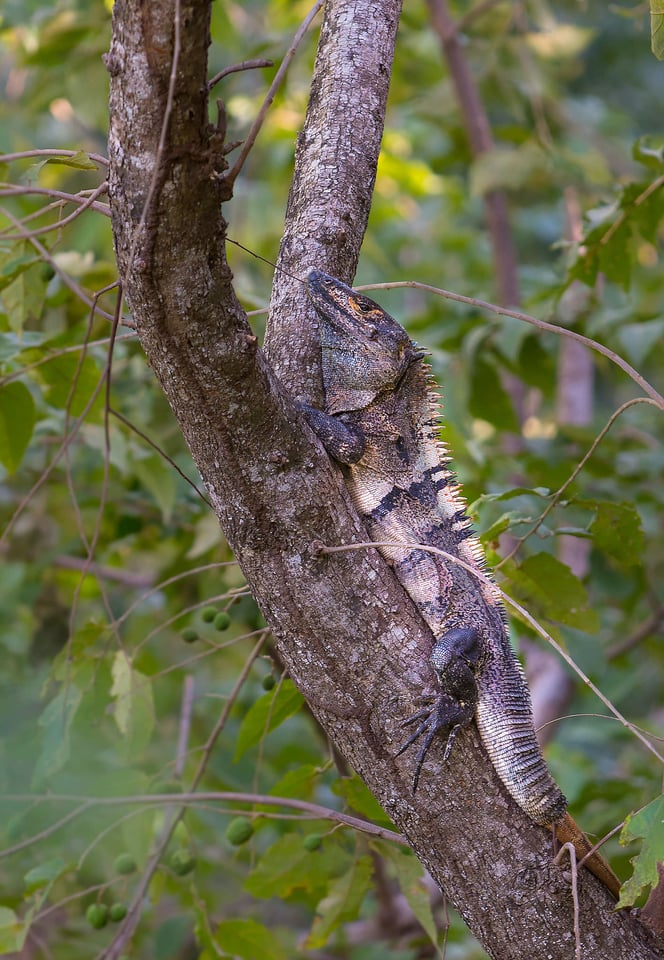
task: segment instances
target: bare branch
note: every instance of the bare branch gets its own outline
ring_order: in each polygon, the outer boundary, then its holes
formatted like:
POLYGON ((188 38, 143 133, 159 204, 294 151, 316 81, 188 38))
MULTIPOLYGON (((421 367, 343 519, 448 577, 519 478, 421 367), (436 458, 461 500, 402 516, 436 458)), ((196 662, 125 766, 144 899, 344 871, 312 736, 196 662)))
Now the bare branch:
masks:
POLYGON ((66 555, 54 557, 54 565, 60 568, 87 572, 89 575, 117 582, 129 587, 137 589, 143 589, 152 585, 154 581, 154 575, 150 573, 142 573, 119 568, 105 566, 89 562, 84 558, 66 555))
POLYGON ((227 76, 238 72, 262 68, 268 68, 273 66, 273 61, 265 59, 252 59, 228 66, 215 75, 208 83, 208 89, 212 90, 214 86, 227 76))
MULTIPOLYGON (((31 159, 41 157, 76 157, 80 155, 82 151, 78 150, 54 149, 51 148, 47 149, 35 149, 5 154, 0 154, 0 163, 8 163, 23 159, 31 159)), ((109 160, 104 156, 94 153, 84 153, 87 157, 103 166, 109 166, 109 160)))
MULTIPOLYGON (((107 205, 96 202, 97 198, 107 192, 107 182, 105 181, 92 191, 84 191, 77 195, 68 196, 57 191, 28 189, 19 187, 6 190, 0 188, 0 196, 10 196, 25 193, 44 193, 48 195, 61 195, 63 202, 54 206, 62 208, 64 202, 74 202, 79 204, 78 208, 66 217, 59 219, 54 223, 40 228, 30 230, 30 236, 35 237, 61 228, 74 220, 90 208, 110 218, 110 211, 107 205)), ((28 221, 42 216, 50 210, 54 205, 49 206, 24 218, 20 221, 23 227, 28 221)), ((22 239, 26 234, 11 234, 0 230, 0 236, 6 240, 22 239)))

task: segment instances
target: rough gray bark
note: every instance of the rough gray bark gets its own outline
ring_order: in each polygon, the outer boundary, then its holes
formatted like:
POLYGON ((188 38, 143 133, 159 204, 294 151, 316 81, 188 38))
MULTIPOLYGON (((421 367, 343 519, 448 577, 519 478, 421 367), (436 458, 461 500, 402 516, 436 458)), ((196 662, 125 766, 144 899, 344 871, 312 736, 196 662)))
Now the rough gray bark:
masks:
POLYGON ((376 173, 376 163, 381 144, 393 54, 402 0, 388 0, 384 2, 332 2, 325 6, 306 119, 298 138, 294 176, 290 191, 278 265, 284 272, 276 271, 271 298, 271 320, 268 325, 265 345, 270 361, 286 386, 309 400, 323 400, 314 320, 305 291, 287 275, 305 276, 308 268, 315 267, 350 284, 354 276, 370 209, 376 173))
MULTIPOLYGON (((346 543, 365 538, 339 476, 309 432, 255 340, 233 292, 223 246, 225 225, 220 214, 222 159, 218 137, 207 125, 206 75, 209 5, 198 2, 115 0, 113 41, 107 64, 111 75, 110 191, 118 266, 144 349, 174 411, 226 535, 264 613, 273 628, 283 660, 331 739, 371 788, 492 956, 501 960, 568 960, 573 954, 572 895, 563 870, 553 865, 547 832, 534 826, 505 794, 480 747, 474 727, 460 735, 449 769, 432 772, 442 753, 435 744, 417 796, 410 795, 414 757, 392 758, 403 735, 398 725, 431 677, 427 661, 432 639, 385 562, 373 550, 318 558, 313 542, 346 543)), ((348 43, 356 23, 388 24, 364 38, 376 45, 375 72, 362 80, 375 96, 355 85, 343 107, 362 132, 383 123, 376 113, 385 102, 398 2, 330 2, 327 15, 338 27, 328 56, 320 53, 314 87, 334 114, 336 84, 329 82, 333 63, 348 69, 348 43)), ((287 231, 302 263, 308 258, 349 277, 365 225, 379 141, 376 135, 359 158, 344 154, 365 199, 362 211, 335 206, 309 236, 305 217, 287 231), (339 228, 349 235, 346 258, 332 250, 339 228)), ((611 899, 599 882, 585 872, 580 882, 582 938, 586 960, 657 957, 639 923, 613 912, 611 899)), ((299 170, 297 209, 320 209, 319 185, 299 170)), ((308 326, 301 333, 310 384, 314 384, 314 348, 308 326)), ((292 318, 286 296, 274 308, 273 323, 292 318)), ((293 334, 288 327, 282 345, 272 349, 282 360, 293 334)), ((293 385, 297 382, 296 365, 283 364, 293 385)), ((297 164, 310 162, 301 146, 297 164)))

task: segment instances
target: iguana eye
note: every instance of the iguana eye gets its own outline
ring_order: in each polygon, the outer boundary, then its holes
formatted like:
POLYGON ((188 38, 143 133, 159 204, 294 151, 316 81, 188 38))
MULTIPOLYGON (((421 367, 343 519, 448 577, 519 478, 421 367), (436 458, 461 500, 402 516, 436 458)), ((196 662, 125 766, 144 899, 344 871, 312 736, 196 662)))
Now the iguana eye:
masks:
POLYGON ((358 311, 358 312, 364 316, 368 316, 376 311, 376 304, 368 298, 360 296, 349 298, 351 307, 358 311))
POLYGON ((368 315, 374 313, 376 310, 376 306, 371 300, 367 299, 359 298, 357 304, 360 311, 363 315, 368 315))

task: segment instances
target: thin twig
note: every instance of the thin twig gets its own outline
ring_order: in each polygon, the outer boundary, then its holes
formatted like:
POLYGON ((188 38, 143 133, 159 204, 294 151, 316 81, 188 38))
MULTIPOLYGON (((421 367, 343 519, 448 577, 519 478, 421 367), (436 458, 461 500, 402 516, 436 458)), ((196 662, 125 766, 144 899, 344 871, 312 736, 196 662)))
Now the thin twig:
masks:
MULTIPOLYGON (((95 203, 98 197, 107 192, 108 182, 104 181, 86 197, 72 195, 71 199, 63 199, 59 206, 66 202, 74 202, 79 203, 78 208, 65 217, 56 221, 52 224, 39 228, 30 230, 30 237, 39 236, 64 227, 80 216, 87 209, 91 208, 110 217, 110 211, 107 205, 95 203)), ((1 231, 0 236, 3 240, 14 240, 23 238, 24 234, 12 234, 1 231)), ((32 219, 36 216, 43 216, 48 208, 37 211, 20 222, 24 225, 28 219, 32 219)), ((15 195, 15 191, 8 191, 0 190, 0 196, 8 196, 15 195)), ((24 192, 33 193, 36 191, 30 190, 24 192)))
POLYGON ((276 73, 257 116, 254 121, 244 142, 241 150, 233 166, 224 177, 224 181, 231 189, 253 146, 264 121, 266 115, 300 42, 306 33, 311 23, 323 5, 324 0, 317 0, 305 18, 297 32, 276 73))
POLYGON ((104 166, 109 166, 109 160, 105 157, 101 155, 80 150, 52 149, 37 149, 0 155, 0 163, 8 163, 18 160, 44 156, 49 157, 75 157, 83 153, 90 159, 104 166))
POLYGON ((609 648, 606 652, 606 656, 607 660, 611 660, 629 651, 639 644, 645 639, 659 629, 664 621, 664 606, 660 606, 653 610, 649 617, 641 624, 627 637, 622 641, 609 648))
POLYGON ((55 567, 79 571, 85 569, 88 574, 98 578, 114 581, 134 589, 143 589, 151 586, 154 582, 154 573, 138 573, 119 568, 106 567, 95 563, 88 563, 85 558, 63 555, 54 558, 53 563, 55 567))
POLYGON ((629 207, 638 207, 654 192, 664 185, 664 174, 662 174, 648 185, 646 189, 630 203, 627 209, 622 210, 620 214, 603 235, 599 241, 599 245, 605 245, 628 217, 629 213, 629 207))
POLYGON ((89 412, 103 388, 105 380, 103 372, 80 416, 75 420, 71 431, 62 441, 60 448, 46 468, 42 471, 41 475, 22 499, 14 511, 4 531, 0 536, 0 544, 6 541, 16 522, 35 494, 46 482, 50 475, 67 451, 70 445, 76 437, 89 412))
POLYGON ((237 562, 234 560, 230 561, 219 561, 206 564, 190 569, 174 575, 158 583, 151 589, 139 597, 119 616, 114 620, 115 624, 120 625, 126 621, 129 617, 139 606, 147 601, 152 596, 163 591, 167 587, 189 576, 197 576, 207 571, 221 569, 233 566, 237 566, 237 562))
MULTIPOLYGON (((159 621, 137 644, 134 649, 134 657, 143 649, 146 644, 161 632, 179 621, 183 618, 209 604, 235 598, 239 596, 250 595, 247 588, 234 588, 216 596, 208 597, 186 607, 181 608, 170 617, 159 621)), ((240 640, 259 634, 264 628, 260 628, 250 633, 236 638, 229 642, 235 643, 240 640)), ((162 676, 174 667, 170 667, 153 676, 162 676)), ((214 645, 213 649, 223 649, 228 643, 214 645)), ((178 669, 182 665, 176 664, 178 669)))
MULTIPOLYGON (((27 373, 64 355, 80 352, 86 347, 82 344, 78 343, 67 347, 60 348, 27 365, 23 366, 18 370, 11 372, 0 378, 0 387, 4 386, 9 383, 15 380, 20 379, 27 373)), ((90 341, 87 345, 87 349, 91 349, 98 346, 106 346, 109 342, 109 338, 105 337, 94 341, 90 341)), ((132 332, 116 336, 116 342, 127 340, 136 340, 136 334, 132 332)), ((25 345, 24 350, 33 349, 35 347, 25 345)))
POLYGON ((554 863, 559 865, 565 852, 568 854, 570 860, 572 877, 572 891, 574 915, 575 955, 575 960, 581 960, 582 956, 581 947, 579 915, 578 888, 578 868, 576 856, 576 851, 572 843, 568 842, 563 845, 554 859, 554 863))
POLYGON ((268 68, 274 65, 273 61, 265 59, 253 59, 231 65, 223 69, 208 81, 208 91, 212 90, 215 85, 227 76, 238 72, 255 69, 268 68))
POLYGON ((604 844, 621 830, 625 825, 626 821, 622 821, 605 834, 601 839, 594 844, 591 848, 583 857, 578 864, 579 868, 585 865, 600 849, 604 844))
MULTIPOLYGON (((81 540, 86 551, 86 560, 74 590, 69 615, 70 636, 69 643, 73 640, 79 599, 88 570, 93 561, 95 550, 99 539, 107 496, 110 470, 111 447, 108 410, 114 345, 121 316, 122 302, 121 288, 116 303, 114 317, 107 352, 107 357, 102 376, 105 388, 104 421, 104 455, 102 479, 95 525, 91 540, 87 537, 84 520, 80 510, 76 488, 70 468, 69 450, 66 451, 67 482, 70 493, 70 497, 78 524, 81 540)), ((105 288, 96 293, 93 300, 83 349, 79 357, 65 406, 65 434, 69 429, 72 403, 81 370, 86 359, 89 340, 95 316, 97 300, 105 292, 105 288)), ((112 621, 113 617, 112 608, 103 581, 97 580, 108 618, 112 621)), ((115 631, 119 646, 121 642, 119 631, 115 631)))
POLYGON ((571 474, 552 496, 548 504, 528 531, 521 536, 515 538, 515 544, 511 551, 494 566, 494 570, 498 570, 515 555, 526 540, 536 532, 560 500, 567 489, 574 481, 618 418, 629 408, 637 404, 643 403, 654 406, 658 406, 651 398, 639 397, 627 401, 616 410, 596 437, 584 456, 576 465, 571 474))
POLYGON ((397 281, 388 283, 361 285, 355 288, 357 291, 382 289, 413 288, 432 293, 442 298, 466 304, 495 314, 514 318, 548 332, 574 339, 606 357, 620 368, 644 390, 660 409, 664 410, 664 397, 622 357, 604 345, 581 334, 516 310, 509 309, 480 299, 465 296, 430 285, 415 281, 397 281))
MULTIPOLYGON (((0 852, 0 859, 4 859, 52 835, 88 810, 98 807, 115 807, 138 805, 172 805, 175 798, 178 802, 192 806, 215 803, 237 803, 252 806, 284 807, 301 811, 316 819, 330 820, 374 836, 408 846, 405 837, 393 831, 370 822, 315 803, 294 798, 241 792, 189 791, 179 794, 150 794, 129 796, 101 797, 61 794, 49 794, 39 799, 44 802, 77 802, 79 806, 34 836, 0 852)), ((5 794, 2 802, 26 803, 35 801, 35 795, 5 794)))
POLYGON ((146 434, 137 427, 121 413, 113 408, 109 408, 109 412, 156 451, 163 459, 167 461, 195 492, 202 501, 209 507, 211 507, 209 500, 193 481, 189 478, 173 459, 146 434))

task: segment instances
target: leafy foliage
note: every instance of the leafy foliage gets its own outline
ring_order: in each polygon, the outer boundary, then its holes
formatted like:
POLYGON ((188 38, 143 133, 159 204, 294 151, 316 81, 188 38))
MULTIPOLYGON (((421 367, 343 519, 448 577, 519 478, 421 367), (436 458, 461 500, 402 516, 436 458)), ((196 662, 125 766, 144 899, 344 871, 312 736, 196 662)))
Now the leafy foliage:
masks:
MULTIPOLYGON (((201 493, 186 449, 129 327, 120 327, 109 372, 109 334, 117 296, 110 229, 103 189, 107 94, 101 54, 108 48, 110 1, 7 2, 2 14, 0 149, 13 155, 47 145, 54 152, 6 160, 0 170, 0 509, 2 513, 0 828, 0 952, 30 951, 75 960, 102 950, 117 932, 113 921, 136 893, 173 810, 186 809, 147 884, 142 923, 130 955, 168 960, 195 949, 200 957, 305 957, 318 948, 364 960, 374 955, 370 942, 345 950, 344 937, 391 910, 380 898, 402 894, 415 918, 404 935, 387 929, 379 955, 407 960, 441 940, 440 902, 432 901, 417 860, 399 846, 341 826, 338 811, 349 810, 388 830, 390 822, 358 779, 337 774, 293 684, 281 674, 266 628, 201 493), (240 844, 224 833, 239 816, 253 828, 240 844), (266 804, 265 795, 317 806, 310 809, 266 804)), ((399 41, 385 140, 358 282, 412 278, 486 300, 495 296, 494 270, 482 206, 490 190, 507 192, 524 308, 593 338, 627 359, 660 390, 664 356, 661 260, 664 158, 651 121, 658 113, 661 70, 647 48, 643 11, 561 1, 516 14, 513 4, 496 4, 465 20, 465 50, 494 130, 495 150, 473 159, 424 4, 407 4, 399 41), (565 228, 564 196, 583 211, 581 235, 572 241, 565 228)), ((561 378, 561 338, 410 290, 381 294, 381 300, 429 350, 445 395, 445 432, 492 560, 510 552, 496 574, 500 583, 550 628, 623 713, 646 727, 656 726, 663 675, 660 529, 664 464, 659 411, 644 403, 625 408, 598 443, 599 431, 638 387, 604 357, 593 355, 594 409, 586 423, 563 423, 557 413, 561 395, 579 385, 561 378), (560 548, 572 538, 587 547, 585 569, 573 572, 560 548), (522 416, 515 411, 510 377, 526 384, 522 416)), ((621 903, 629 904, 655 881, 661 850, 660 770, 619 724, 597 718, 594 697, 579 687, 549 757, 577 819, 600 835, 633 811, 611 859, 627 881, 621 903), (632 875, 629 861, 638 837, 645 838, 632 875)), ((306 103, 315 39, 310 37, 293 64, 227 212, 234 240, 272 260, 278 248, 296 137, 306 103)), ((302 3, 214 3, 210 71, 257 56, 280 60, 306 10, 302 3)), ((260 107, 268 82, 251 70, 223 80, 230 139, 241 138, 260 107)), ((262 263, 231 249, 237 288, 248 309, 266 306, 271 276, 262 263)), ((483 956, 454 916, 447 937, 464 957, 483 956)), ((651 3, 653 51, 661 58, 662 11, 651 3)))

